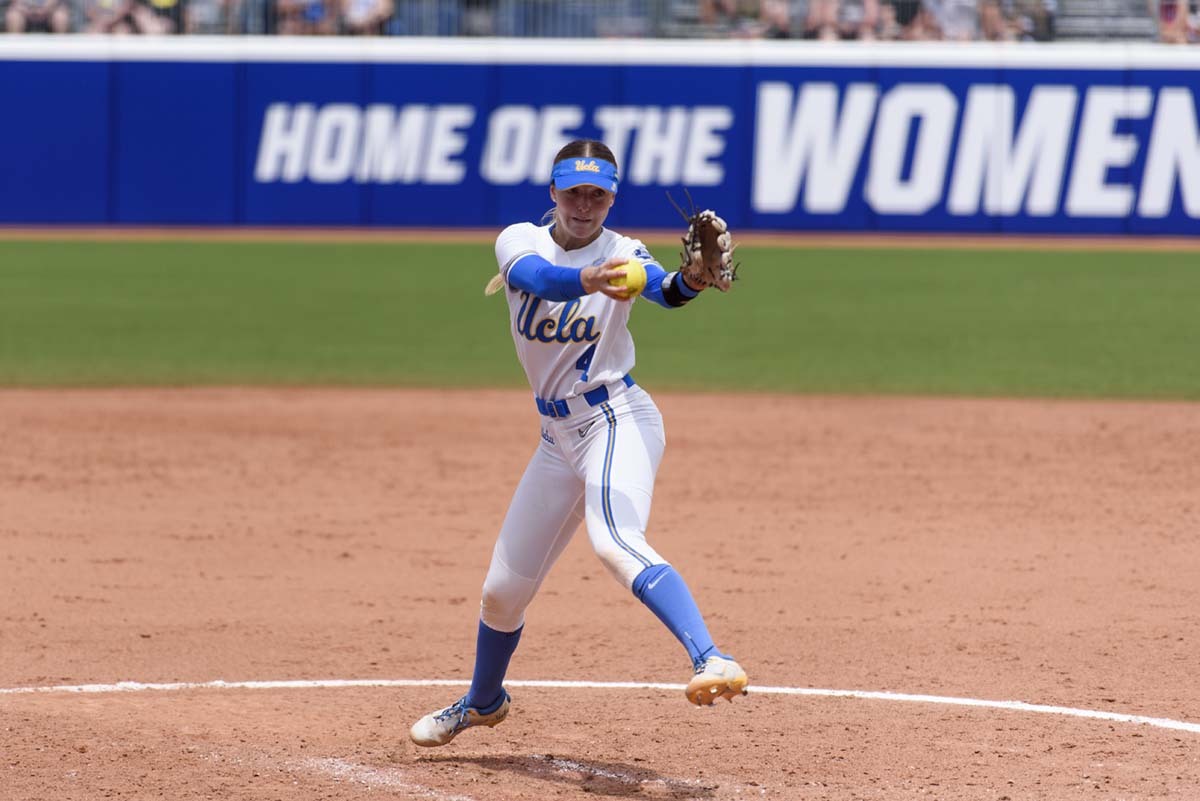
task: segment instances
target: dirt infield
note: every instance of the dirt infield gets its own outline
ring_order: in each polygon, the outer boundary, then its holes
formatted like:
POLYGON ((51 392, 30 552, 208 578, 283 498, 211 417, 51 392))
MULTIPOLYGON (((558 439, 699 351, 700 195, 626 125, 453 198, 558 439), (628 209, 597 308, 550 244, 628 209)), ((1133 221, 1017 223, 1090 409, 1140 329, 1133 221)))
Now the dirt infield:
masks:
POLYGON ((533 605, 511 679, 581 681, 584 686, 515 687, 513 716, 496 730, 470 731, 446 749, 418 750, 405 737, 413 718, 460 695, 461 686, 337 686, 332 680, 469 679, 478 596, 494 533, 539 431, 525 392, 226 390, 0 391, 0 601, 0 716, 4 737, 0 794, 6 801, 120 799, 530 799, 595 797, 665 799, 1200 799, 1200 688, 1195 679, 1200 633, 1200 405, 656 395, 669 429, 649 539, 688 577, 720 642, 746 664, 757 693, 711 711, 690 708, 678 689, 597 687, 600 682, 684 683, 683 649, 605 572, 579 535, 533 605), (926 694, 967 701, 1019 700, 1063 708, 1057 711, 954 705, 888 694, 870 698, 787 694, 804 688, 926 694), (275 687, 97 687, 91 692, 21 692, 17 689, 123 682, 198 682, 310 681, 275 687), (738 421, 726 430, 705 430, 722 413, 738 421), (1118 713, 1164 719, 1152 724, 1123 721, 1118 713), (710 495, 706 475, 727 474, 710 495))

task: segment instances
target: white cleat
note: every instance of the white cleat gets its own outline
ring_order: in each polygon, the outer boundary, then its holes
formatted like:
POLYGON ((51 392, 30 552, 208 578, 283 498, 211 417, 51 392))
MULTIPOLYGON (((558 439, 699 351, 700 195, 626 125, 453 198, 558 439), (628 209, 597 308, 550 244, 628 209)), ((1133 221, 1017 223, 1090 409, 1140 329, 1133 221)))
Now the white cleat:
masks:
POLYGON ((698 706, 710 706, 719 698, 725 698, 732 703, 734 695, 747 695, 748 676, 737 662, 730 658, 719 656, 709 656, 702 667, 698 668, 685 690, 686 696, 690 702, 698 706))
POLYGON ((507 692, 502 690, 502 699, 495 708, 487 712, 482 712, 476 708, 466 706, 466 695, 450 706, 424 716, 413 725, 410 731, 410 737, 417 746, 434 747, 448 744, 462 731, 470 727, 481 726, 493 727, 504 721, 509 712, 511 699, 507 692))

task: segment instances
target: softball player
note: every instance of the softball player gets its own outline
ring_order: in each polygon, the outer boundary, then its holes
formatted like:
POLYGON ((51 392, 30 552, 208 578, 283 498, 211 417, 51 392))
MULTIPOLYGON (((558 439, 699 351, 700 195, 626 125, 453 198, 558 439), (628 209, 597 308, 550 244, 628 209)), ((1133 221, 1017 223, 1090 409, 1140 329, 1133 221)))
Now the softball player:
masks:
POLYGON ((495 242, 499 272, 488 285, 489 295, 505 287, 516 351, 533 390, 542 425, 540 442, 517 488, 501 528, 483 588, 474 672, 469 692, 453 704, 421 718, 411 727, 411 738, 418 746, 443 746, 468 727, 498 725, 509 713, 510 697, 501 685, 523 629, 525 609, 582 520, 592 545, 607 569, 656 615, 686 649, 694 670, 685 694, 693 704, 704 705, 745 692, 748 676, 733 658, 718 651, 684 579, 645 540, 656 473, 666 444, 662 418, 651 397, 633 381, 634 344, 628 328, 631 292, 608 282, 625 274, 618 267, 633 258, 644 262, 648 276, 643 296, 664 308, 680 307, 699 294, 678 272, 666 273, 640 242, 602 227, 619 188, 616 162, 609 148, 595 140, 577 140, 566 145, 555 158, 550 194, 555 204, 546 226, 520 222, 505 229, 495 242))

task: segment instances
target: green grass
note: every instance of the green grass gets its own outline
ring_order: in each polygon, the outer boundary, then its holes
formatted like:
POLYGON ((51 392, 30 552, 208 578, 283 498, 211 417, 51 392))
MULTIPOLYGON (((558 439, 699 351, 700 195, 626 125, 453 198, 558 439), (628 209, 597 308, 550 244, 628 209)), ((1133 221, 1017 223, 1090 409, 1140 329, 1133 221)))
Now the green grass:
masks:
MULTIPOLYGON (((739 248, 743 278, 728 297, 709 292, 685 309, 669 311, 638 301, 632 324, 638 347, 637 378, 654 389, 745 389, 762 391, 1200 399, 1200 312, 1200 265, 1195 254, 922 250, 823 250, 739 248)), ((275 384, 525 386, 509 337, 504 302, 481 292, 495 265, 488 245, 159 242, 0 242, 0 386, 275 384)), ((674 254, 674 247, 658 247, 663 259, 674 254)))

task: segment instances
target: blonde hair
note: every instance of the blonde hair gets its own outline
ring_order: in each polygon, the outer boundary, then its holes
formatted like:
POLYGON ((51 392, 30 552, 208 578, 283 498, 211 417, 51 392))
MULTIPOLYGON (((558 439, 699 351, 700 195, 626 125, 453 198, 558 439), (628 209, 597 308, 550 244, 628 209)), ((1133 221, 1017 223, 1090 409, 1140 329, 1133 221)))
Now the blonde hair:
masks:
POLYGON ((499 272, 490 279, 485 288, 484 293, 487 296, 493 295, 500 291, 503 287, 505 282, 503 277, 499 272))

